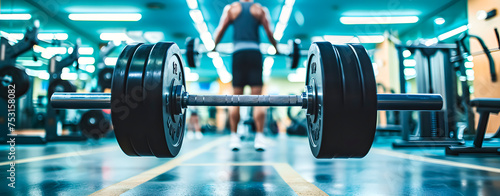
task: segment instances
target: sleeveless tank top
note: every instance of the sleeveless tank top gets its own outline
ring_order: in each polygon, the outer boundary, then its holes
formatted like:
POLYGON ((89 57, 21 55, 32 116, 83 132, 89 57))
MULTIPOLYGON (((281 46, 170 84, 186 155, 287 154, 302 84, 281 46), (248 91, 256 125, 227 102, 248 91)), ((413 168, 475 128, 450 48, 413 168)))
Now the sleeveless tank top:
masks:
POLYGON ((242 8, 241 12, 237 18, 233 22, 234 31, 233 38, 234 48, 234 52, 242 50, 259 50, 259 30, 260 22, 251 14, 250 9, 253 4, 252 2, 240 2, 242 8))

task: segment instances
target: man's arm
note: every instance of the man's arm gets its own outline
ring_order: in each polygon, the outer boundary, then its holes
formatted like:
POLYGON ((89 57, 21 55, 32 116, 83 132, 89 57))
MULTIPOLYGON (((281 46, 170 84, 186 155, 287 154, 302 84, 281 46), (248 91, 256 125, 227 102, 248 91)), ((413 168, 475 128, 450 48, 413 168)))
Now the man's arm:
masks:
POLYGON ((266 7, 262 7, 263 13, 261 16, 260 21, 262 25, 263 26, 267 36, 272 45, 276 48, 276 53, 280 54, 279 53, 277 46, 277 41, 274 39, 272 29, 271 31, 270 15, 268 10, 266 7))
POLYGON ((228 16, 231 5, 227 5, 224 9, 223 13, 221 17, 220 22, 218 26, 215 31, 214 35, 215 39, 214 38, 215 45, 213 49, 214 52, 217 46, 220 42, 221 41, 224 34, 228 27, 232 22, 231 17, 228 16))

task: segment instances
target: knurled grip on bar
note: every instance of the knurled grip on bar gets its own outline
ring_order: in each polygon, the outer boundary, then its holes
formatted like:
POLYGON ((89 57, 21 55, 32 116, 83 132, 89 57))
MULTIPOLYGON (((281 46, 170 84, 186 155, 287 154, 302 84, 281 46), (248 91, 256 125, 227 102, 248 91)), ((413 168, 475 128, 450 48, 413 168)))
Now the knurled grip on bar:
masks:
POLYGON ((185 103, 182 105, 189 106, 303 106, 303 101, 301 95, 190 95, 188 94, 184 96, 185 103))

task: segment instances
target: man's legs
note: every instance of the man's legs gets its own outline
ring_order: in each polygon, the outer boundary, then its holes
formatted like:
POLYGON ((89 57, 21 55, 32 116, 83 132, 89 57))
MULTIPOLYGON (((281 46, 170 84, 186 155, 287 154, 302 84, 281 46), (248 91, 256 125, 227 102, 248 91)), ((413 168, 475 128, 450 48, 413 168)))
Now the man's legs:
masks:
MULTIPOLYGON (((263 133, 264 122, 265 118, 265 107, 254 107, 253 110, 253 115, 256 127, 256 132, 259 133, 263 133)), ((262 91, 262 86, 252 86, 251 89, 251 94, 254 95, 261 95, 262 91)))
MULTIPOLYGON (((229 119, 230 123, 231 135, 230 148, 233 150, 238 150, 241 146, 241 142, 239 136, 236 134, 239 121, 240 121, 240 112, 239 107, 235 106, 234 107, 230 107, 230 115, 229 119)), ((242 95, 243 93, 243 87, 233 87, 233 94, 236 95, 242 95)))
MULTIPOLYGON (((253 110, 253 114, 254 120, 256 127, 256 133, 254 145, 255 149, 259 151, 263 151, 265 148, 265 139, 263 133, 264 124, 266 112, 266 108, 264 107, 254 107, 253 110)), ((252 86, 251 89, 251 94, 254 95, 261 95, 262 91, 262 86, 252 86)))

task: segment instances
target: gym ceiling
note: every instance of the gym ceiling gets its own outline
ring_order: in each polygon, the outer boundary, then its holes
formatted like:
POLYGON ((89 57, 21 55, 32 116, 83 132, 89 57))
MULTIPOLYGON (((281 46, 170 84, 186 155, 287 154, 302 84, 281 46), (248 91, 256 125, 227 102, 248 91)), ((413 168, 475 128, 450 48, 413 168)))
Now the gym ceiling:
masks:
MULTIPOLYGON (((81 55, 98 58, 98 45, 108 42, 101 40, 101 33, 125 33, 136 41, 147 42, 145 38, 146 33, 149 40, 168 41, 175 41, 182 49, 187 36, 199 37, 200 35, 190 14, 191 8, 200 10, 209 32, 213 34, 225 5, 234 1, 224 0, 198 0, 196 7, 188 6, 187 1, 181 0, 158 1, 144 0, 42 0, 1 0, 0 5, 0 14, 18 14, 30 13, 32 17, 40 20, 40 33, 64 33, 68 34, 67 42, 74 43, 77 38, 81 38, 83 47, 93 47, 95 52, 91 55, 81 55), (69 14, 80 13, 138 13, 142 15, 139 21, 75 21, 68 18, 69 14)), ((466 0, 353 0, 343 1, 321 0, 291 0, 293 8, 280 42, 285 45, 289 39, 298 38, 303 42, 302 50, 313 40, 321 39, 329 35, 339 36, 394 35, 405 43, 409 40, 413 41, 419 38, 434 38, 441 34, 461 26, 467 24, 466 5, 466 0), (398 24, 344 24, 340 22, 340 17, 355 17, 358 16, 418 16, 418 21, 414 23, 398 24), (435 18, 443 18, 445 22, 439 26, 435 22, 435 18)), ((273 29, 278 24, 282 10, 286 5, 286 0, 257 0, 257 2, 269 8, 273 29)), ((0 30, 9 33, 23 33, 26 27, 33 23, 29 20, 0 20, 0 30)), ((198 73, 201 81, 217 79, 217 74, 210 59, 205 56, 201 67, 191 71, 198 73)), ((287 69, 284 57, 275 57, 271 77, 286 77, 289 73, 294 72, 287 69)), ((232 42, 232 29, 229 29, 221 43, 232 42)), ((46 70, 46 63, 40 66, 30 66, 29 69, 46 70)), ((230 57, 223 57, 225 66, 230 70, 230 57)), ((28 52, 20 59, 31 59, 32 53, 28 52)), ((369 50, 374 49, 376 44, 365 44, 369 50)), ((261 29, 261 41, 268 42, 261 29)), ((111 56, 117 56, 122 48, 118 48, 111 56)), ((41 61, 48 61, 42 57, 41 61)))

